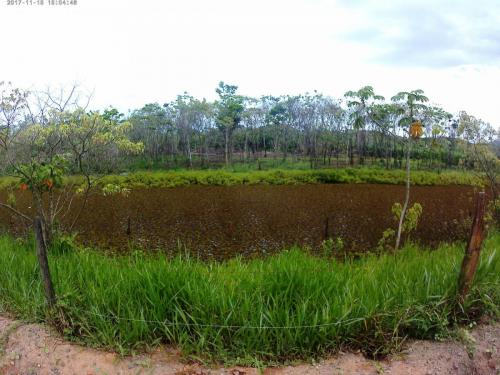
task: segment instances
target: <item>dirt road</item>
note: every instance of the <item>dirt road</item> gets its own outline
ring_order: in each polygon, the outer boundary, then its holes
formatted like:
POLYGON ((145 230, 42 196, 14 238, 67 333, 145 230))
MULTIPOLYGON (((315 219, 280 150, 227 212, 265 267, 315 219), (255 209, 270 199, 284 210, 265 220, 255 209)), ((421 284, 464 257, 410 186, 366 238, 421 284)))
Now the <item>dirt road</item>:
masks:
MULTIPOLYGON (((237 367, 229 368, 211 368, 186 363, 174 349, 162 348, 150 354, 122 358, 116 354, 84 347, 65 341, 42 325, 34 324, 24 324, 0 315, 0 374, 11 375, 61 375, 71 374, 94 375, 135 374, 196 375, 246 375, 259 374, 258 369, 237 367)), ((500 375, 500 323, 476 327, 466 341, 460 342, 434 342, 418 341, 410 342, 403 353, 383 361, 371 361, 356 353, 340 353, 334 357, 315 364, 307 364, 264 369, 262 373, 266 375, 310 375, 314 374, 343 375, 353 374, 360 375, 388 374, 393 375, 440 375, 448 374, 471 375, 500 375)))

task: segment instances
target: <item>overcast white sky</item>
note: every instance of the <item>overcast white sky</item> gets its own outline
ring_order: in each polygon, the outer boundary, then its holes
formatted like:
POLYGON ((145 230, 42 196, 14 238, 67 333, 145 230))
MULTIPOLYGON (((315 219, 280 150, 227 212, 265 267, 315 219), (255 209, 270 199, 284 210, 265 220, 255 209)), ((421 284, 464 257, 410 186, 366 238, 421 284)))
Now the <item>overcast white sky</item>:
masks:
POLYGON ((441 104, 449 111, 464 109, 492 123, 497 129, 500 124, 500 0, 386 0, 186 0, 153 1, 127 0, 78 0, 77 6, 50 6, 46 0, 44 5, 8 5, 8 0, 0 0, 0 78, 25 88, 67 85, 77 82, 95 91, 92 107, 101 108, 112 105, 124 111, 151 102, 163 103, 186 91, 197 97, 215 98, 214 89, 220 80, 239 85, 241 94, 256 96, 264 94, 295 94, 316 90, 335 97, 342 97, 345 91, 371 84, 379 94, 389 97, 401 90, 423 89, 433 102, 441 104))

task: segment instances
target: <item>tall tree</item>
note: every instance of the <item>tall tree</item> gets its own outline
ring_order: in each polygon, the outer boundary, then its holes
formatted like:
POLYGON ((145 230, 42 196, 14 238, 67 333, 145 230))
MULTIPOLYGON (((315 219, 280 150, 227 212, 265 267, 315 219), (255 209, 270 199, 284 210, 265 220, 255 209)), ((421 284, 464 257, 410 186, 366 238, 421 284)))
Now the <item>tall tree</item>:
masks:
POLYGON ((268 100, 272 103, 270 109, 267 114, 266 118, 266 122, 272 129, 274 144, 274 156, 276 157, 278 152, 280 151, 280 146, 282 144, 283 156, 286 160, 286 155, 287 147, 286 142, 288 118, 288 113, 286 108, 283 102, 279 98, 275 97, 268 97, 268 100))
POLYGON ((488 123, 471 115, 462 110, 459 115, 457 131, 460 136, 466 141, 466 149, 467 155, 472 162, 474 167, 486 176, 491 192, 492 200, 494 205, 494 214, 498 224, 500 222, 500 200, 498 188, 500 169, 500 160, 493 150, 493 143, 498 140, 500 133, 497 131, 488 123))
POLYGON ((349 91, 344 94, 347 99, 348 107, 351 109, 350 118, 353 128, 357 133, 356 142, 358 151, 359 161, 360 164, 364 164, 366 149, 366 128, 370 122, 370 115, 371 107, 378 101, 384 100, 383 96, 375 94, 374 90, 372 86, 366 86, 356 91, 349 91))
POLYGON ((242 114, 244 110, 244 97, 236 94, 238 86, 226 84, 221 81, 217 87, 216 92, 219 96, 219 99, 216 103, 216 122, 218 129, 222 132, 224 139, 224 153, 226 166, 230 165, 232 158, 232 138, 234 130, 238 128, 242 119, 242 114))
POLYGON ((404 220, 408 207, 410 196, 410 179, 412 139, 420 137, 422 134, 422 126, 420 121, 416 121, 416 117, 428 107, 424 103, 428 101, 428 99, 422 90, 418 89, 410 92, 400 92, 391 98, 392 101, 402 109, 402 116, 399 122, 406 137, 406 179, 405 200, 399 218, 398 228, 396 236, 395 250, 397 251, 400 245, 401 236, 404 220))
POLYGON ((141 108, 133 111, 129 118, 132 128, 130 133, 133 140, 143 142, 145 147, 144 156, 153 161, 157 161, 162 157, 168 146, 169 140, 173 156, 177 149, 177 133, 173 124, 172 114, 168 111, 172 110, 167 104, 161 105, 157 103, 148 103, 141 108))

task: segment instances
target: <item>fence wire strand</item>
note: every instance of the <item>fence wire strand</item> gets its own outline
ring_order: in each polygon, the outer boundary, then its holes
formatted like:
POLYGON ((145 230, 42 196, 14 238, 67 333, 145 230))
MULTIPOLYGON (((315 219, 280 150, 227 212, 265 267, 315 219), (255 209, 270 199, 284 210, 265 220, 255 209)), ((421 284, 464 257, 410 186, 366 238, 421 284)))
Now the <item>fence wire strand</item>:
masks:
POLYGON ((128 321, 159 324, 167 326, 202 327, 207 328, 230 329, 264 329, 268 330, 275 329, 293 329, 314 328, 318 328, 334 326, 339 326, 343 324, 351 324, 366 320, 363 318, 354 318, 345 320, 341 319, 335 322, 314 324, 302 325, 276 326, 271 326, 261 325, 257 326, 247 325, 235 325, 213 324, 195 323, 175 322, 130 318, 126 318, 115 316, 109 316, 94 312, 89 311, 90 314, 106 319, 112 319, 124 321, 128 321))

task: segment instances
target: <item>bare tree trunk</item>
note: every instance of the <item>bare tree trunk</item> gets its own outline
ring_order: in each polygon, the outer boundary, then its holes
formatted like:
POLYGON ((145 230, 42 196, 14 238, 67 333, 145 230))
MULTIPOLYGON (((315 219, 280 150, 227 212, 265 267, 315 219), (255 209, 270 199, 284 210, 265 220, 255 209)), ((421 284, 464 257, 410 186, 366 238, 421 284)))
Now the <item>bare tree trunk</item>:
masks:
POLYGON ((44 232, 43 227, 42 220, 37 216, 34 223, 35 230, 36 246, 37 256, 39 264, 40 270, 40 274, 44 290, 45 297, 49 307, 52 308, 55 306, 56 300, 55 293, 51 279, 47 256, 47 248, 43 233, 44 232))
MULTIPOLYGON (((280 148, 279 135, 279 129, 275 132, 273 140, 274 145, 273 154, 273 159, 276 159, 277 157, 278 152, 280 148)), ((279 125, 275 126, 278 127, 279 125)))
POLYGON ((462 264, 458 282, 458 303, 463 304, 473 281, 479 260, 481 248, 485 233, 484 226, 485 200, 485 192, 479 192, 477 196, 476 210, 474 219, 468 244, 462 264))
POLYGON ((352 166, 354 165, 354 159, 353 150, 352 139, 350 135, 349 134, 348 145, 348 153, 349 165, 352 166))
POLYGON ((283 131, 283 160, 286 161, 287 157, 287 128, 286 125, 283 131))
POLYGON ((385 167, 388 171, 390 168, 390 155, 389 146, 386 140, 385 155, 385 167))
POLYGON ((397 234, 396 238, 395 251, 399 250, 400 243, 403 224, 406 212, 408 207, 410 196, 410 165, 411 157, 410 159, 411 151, 411 137, 409 134, 408 141, 406 160, 406 186, 405 199, 403 207, 400 215, 397 234))
POLYGON ((267 158, 267 153, 266 142, 266 138, 264 132, 263 135, 263 142, 264 154, 264 158, 267 158))
POLYGON ((226 166, 229 166, 229 132, 227 127, 226 126, 225 133, 225 162, 226 166))
POLYGON ((188 134, 187 139, 187 145, 188 163, 190 169, 191 169, 193 165, 192 164, 192 157, 191 146, 190 137, 188 134))
POLYGON ((362 129, 357 131, 356 136, 356 149, 358 153, 358 162, 361 166, 365 164, 365 133, 364 129, 362 129))
POLYGON ((205 146, 205 158, 207 166, 209 165, 209 148, 208 135, 206 135, 204 140, 205 146))

